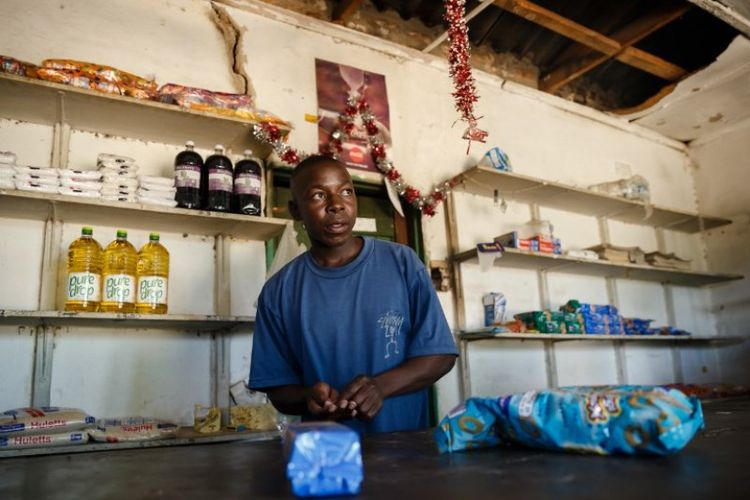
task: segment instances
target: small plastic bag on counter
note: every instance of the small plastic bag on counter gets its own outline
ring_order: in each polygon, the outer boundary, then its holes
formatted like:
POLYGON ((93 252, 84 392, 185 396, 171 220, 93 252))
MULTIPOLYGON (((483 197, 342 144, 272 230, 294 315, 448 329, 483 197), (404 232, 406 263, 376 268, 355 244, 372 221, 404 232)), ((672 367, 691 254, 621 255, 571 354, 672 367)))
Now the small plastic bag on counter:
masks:
POLYGON ((612 386, 608 387, 572 387, 534 391, 497 398, 471 398, 444 417, 434 434, 439 450, 444 453, 482 447, 496 446, 502 443, 515 443, 537 448, 583 453, 636 455, 640 454, 667 455, 682 450, 704 425, 701 404, 697 398, 686 396, 678 390, 647 386, 612 386))
POLYGON ((139 417, 130 417, 118 419, 101 419, 97 420, 96 427, 92 428, 87 431, 92 440, 99 442, 118 442, 147 441, 172 438, 176 436, 178 426, 171 422, 159 419, 139 417))
POLYGON ((334 422, 308 422, 288 425, 284 437, 284 447, 287 460, 287 477, 291 483, 293 493, 298 496, 355 495, 359 493, 363 476, 361 449, 358 433, 348 427, 334 422))
POLYGON ((7 435, 28 435, 77 430, 92 426, 95 422, 94 418, 88 415, 82 409, 57 407, 31 407, 8 410, 0 414, 0 436, 7 435))
POLYGON ((218 407, 210 407, 199 404, 195 404, 194 409, 194 431, 201 433, 213 433, 221 431, 221 413, 218 407))
POLYGON ((72 445, 85 444, 88 440, 88 436, 86 431, 66 431, 68 432, 37 434, 33 435, 4 435, 0 434, 0 450, 11 449, 20 449, 42 447, 72 445))

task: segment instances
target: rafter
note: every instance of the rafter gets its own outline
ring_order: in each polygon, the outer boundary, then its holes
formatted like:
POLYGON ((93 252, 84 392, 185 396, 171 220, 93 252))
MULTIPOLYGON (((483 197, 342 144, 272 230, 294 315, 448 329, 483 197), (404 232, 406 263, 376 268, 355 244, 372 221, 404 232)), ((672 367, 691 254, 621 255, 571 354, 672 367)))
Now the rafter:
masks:
POLYGON ((537 24, 588 47, 624 63, 660 77, 669 81, 673 81, 680 78, 687 73, 684 69, 649 53, 634 47, 624 47, 622 43, 599 33, 527 0, 494 0, 494 4, 531 22, 537 24))
MULTIPOLYGON (((560 60, 569 62, 562 64, 540 79, 540 89, 552 93, 571 81, 592 70, 615 56, 597 52, 579 45, 575 45, 560 56, 560 60)), ((656 31, 680 17, 691 8, 691 4, 679 2, 662 4, 652 11, 619 30, 609 35, 609 37, 619 43, 622 48, 616 55, 620 54, 627 48, 632 46, 656 31)))
POLYGON ((342 25, 354 14, 363 2, 365 0, 340 0, 334 10, 331 21, 342 25))

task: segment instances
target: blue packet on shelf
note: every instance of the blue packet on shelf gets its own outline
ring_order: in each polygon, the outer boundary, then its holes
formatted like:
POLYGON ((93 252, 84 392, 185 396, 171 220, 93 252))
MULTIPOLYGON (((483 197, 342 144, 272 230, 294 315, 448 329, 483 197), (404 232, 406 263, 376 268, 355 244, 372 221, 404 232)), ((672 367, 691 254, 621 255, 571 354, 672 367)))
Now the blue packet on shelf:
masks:
POLYGON ((355 495, 359 493, 363 475, 363 471, 359 435, 349 427, 333 422, 307 422, 288 425, 284 435, 284 447, 287 460, 287 477, 290 481, 293 493, 297 496, 355 495))
POLYGON ((604 387, 572 387, 535 391, 497 398, 471 398, 444 417, 434 434, 439 450, 444 453, 482 447, 490 447, 510 442, 542 449, 601 454, 654 455, 667 455, 681 450, 704 425, 701 404, 697 398, 687 396, 678 390, 647 386, 608 386, 604 387))

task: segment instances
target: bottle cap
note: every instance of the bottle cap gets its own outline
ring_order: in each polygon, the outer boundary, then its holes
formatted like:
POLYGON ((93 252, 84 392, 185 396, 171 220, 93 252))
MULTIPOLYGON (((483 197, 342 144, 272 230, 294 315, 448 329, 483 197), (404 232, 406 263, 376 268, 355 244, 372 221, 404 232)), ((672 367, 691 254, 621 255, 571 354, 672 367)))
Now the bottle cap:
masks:
POLYGON ((248 149, 245 149, 243 153, 245 157, 251 157, 253 153, 252 150, 248 149))
POLYGON ((223 153, 224 151, 224 146, 220 144, 216 144, 214 150, 215 148, 215 152, 219 153, 223 153))
POLYGON ((89 236, 93 235, 93 230, 92 228, 88 226, 84 226, 83 228, 82 226, 81 234, 84 235, 89 236))
POLYGON ((159 233, 153 232, 149 234, 149 240, 152 241, 159 241, 160 237, 159 233))
POLYGON ((126 230, 118 229, 116 233, 117 237, 117 238, 121 238, 126 239, 127 237, 127 232, 126 230))
POLYGON ((193 148, 195 145, 193 141, 192 140, 188 140, 187 142, 186 140, 185 146, 189 148, 193 148))

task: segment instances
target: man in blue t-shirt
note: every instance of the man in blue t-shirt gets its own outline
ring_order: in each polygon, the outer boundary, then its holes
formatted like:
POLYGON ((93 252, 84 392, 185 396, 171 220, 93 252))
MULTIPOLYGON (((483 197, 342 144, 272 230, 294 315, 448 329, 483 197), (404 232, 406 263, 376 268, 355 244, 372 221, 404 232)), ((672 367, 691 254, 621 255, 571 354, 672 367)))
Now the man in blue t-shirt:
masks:
POLYGON ((353 236, 352 231, 357 215, 357 201, 349 173, 342 164, 328 157, 313 156, 300 163, 292 173, 290 211, 295 219, 303 222, 312 244, 310 250, 289 263, 266 283, 259 297, 250 374, 250 387, 267 393, 276 408, 284 413, 302 415, 304 419, 335 419, 364 432, 387 432, 423 428, 428 425, 427 388, 453 367, 457 353, 456 346, 425 267, 410 248, 397 244, 353 236))

